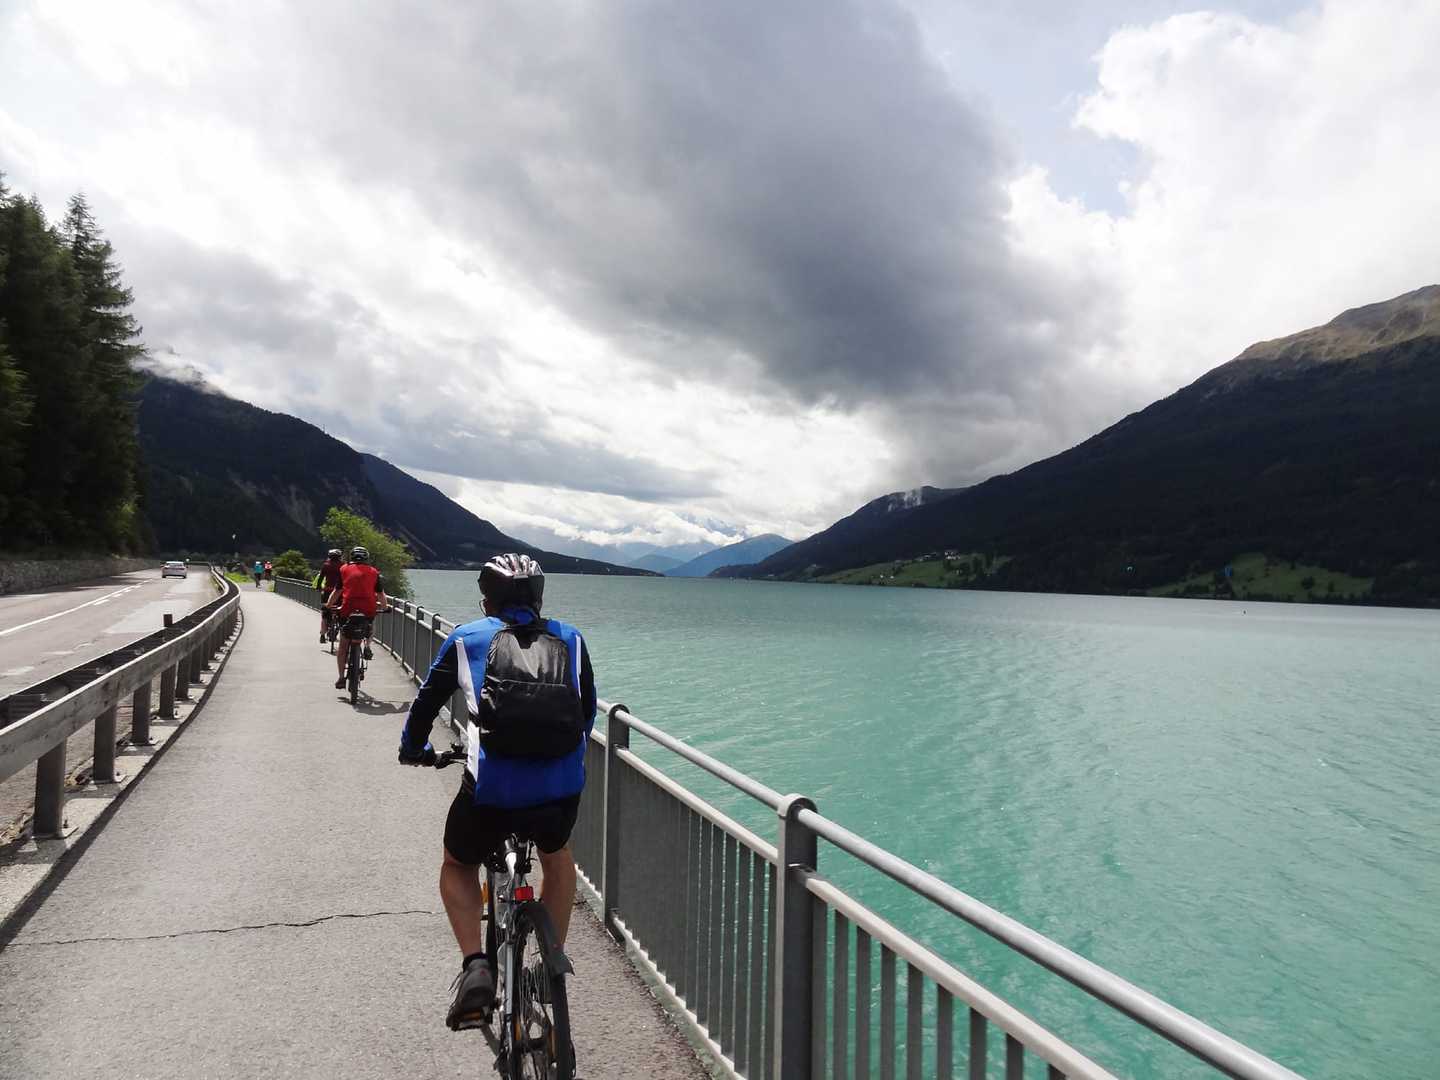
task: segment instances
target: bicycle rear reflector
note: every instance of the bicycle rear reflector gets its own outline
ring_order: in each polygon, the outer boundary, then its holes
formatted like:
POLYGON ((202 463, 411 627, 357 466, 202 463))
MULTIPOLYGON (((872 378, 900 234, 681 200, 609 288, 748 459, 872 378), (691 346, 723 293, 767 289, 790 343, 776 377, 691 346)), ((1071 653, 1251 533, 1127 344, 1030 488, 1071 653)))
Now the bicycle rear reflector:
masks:
POLYGON ((515 888, 513 895, 514 901, 530 901, 534 899, 534 887, 527 885, 515 888))

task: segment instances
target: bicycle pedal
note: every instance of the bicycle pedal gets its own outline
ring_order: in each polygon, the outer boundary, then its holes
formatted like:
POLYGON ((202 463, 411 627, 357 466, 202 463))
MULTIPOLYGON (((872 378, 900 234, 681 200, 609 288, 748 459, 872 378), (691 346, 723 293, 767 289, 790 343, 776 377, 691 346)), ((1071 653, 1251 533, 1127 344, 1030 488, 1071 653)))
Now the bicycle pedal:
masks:
POLYGON ((487 1009, 473 1014, 469 1014, 458 1018, 452 1030, 459 1031, 477 1029, 489 1025, 494 1010, 487 1009))

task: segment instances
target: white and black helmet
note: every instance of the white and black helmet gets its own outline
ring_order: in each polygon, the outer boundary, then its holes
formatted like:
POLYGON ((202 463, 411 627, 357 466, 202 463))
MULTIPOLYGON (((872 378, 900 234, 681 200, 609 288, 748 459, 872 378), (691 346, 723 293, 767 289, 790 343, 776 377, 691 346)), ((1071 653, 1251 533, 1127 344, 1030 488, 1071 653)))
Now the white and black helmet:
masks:
POLYGON ((357 544, 352 550, 351 555, 351 561, 354 563, 368 563, 370 560, 370 554, 367 548, 357 544))
POLYGON ((494 556, 484 565, 478 579, 478 583, 483 596, 501 608, 516 606, 531 608, 538 616, 542 605, 544 586, 544 573, 537 561, 525 554, 507 553, 494 556))

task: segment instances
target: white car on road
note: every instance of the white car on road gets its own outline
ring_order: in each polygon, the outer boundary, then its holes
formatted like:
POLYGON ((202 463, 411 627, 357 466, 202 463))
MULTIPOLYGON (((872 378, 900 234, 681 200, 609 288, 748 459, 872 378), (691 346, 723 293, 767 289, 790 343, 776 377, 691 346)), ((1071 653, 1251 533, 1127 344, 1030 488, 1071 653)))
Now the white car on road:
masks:
POLYGON ((171 560, 164 563, 162 570, 162 578, 173 576, 183 578, 187 577, 188 570, 187 565, 184 561, 175 560, 171 560))

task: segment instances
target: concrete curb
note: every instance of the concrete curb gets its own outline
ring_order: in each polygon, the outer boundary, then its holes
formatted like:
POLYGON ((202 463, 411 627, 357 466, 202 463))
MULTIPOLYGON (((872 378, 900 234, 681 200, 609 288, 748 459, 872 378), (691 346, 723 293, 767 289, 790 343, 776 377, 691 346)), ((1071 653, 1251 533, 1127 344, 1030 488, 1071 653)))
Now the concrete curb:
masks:
POLYGON ((198 714, 208 700, 245 628, 243 608, 237 608, 238 620, 234 634, 223 643, 208 672, 201 672, 199 698, 188 701, 176 700, 176 717, 172 720, 151 719, 152 745, 129 745, 116 756, 116 766, 126 774, 118 783, 96 784, 91 782, 68 796, 65 813, 73 831, 61 838, 37 840, 31 836, 16 842, 0 855, 0 950, 19 932, 30 913, 59 883, 125 799, 131 788, 146 774, 198 714))

